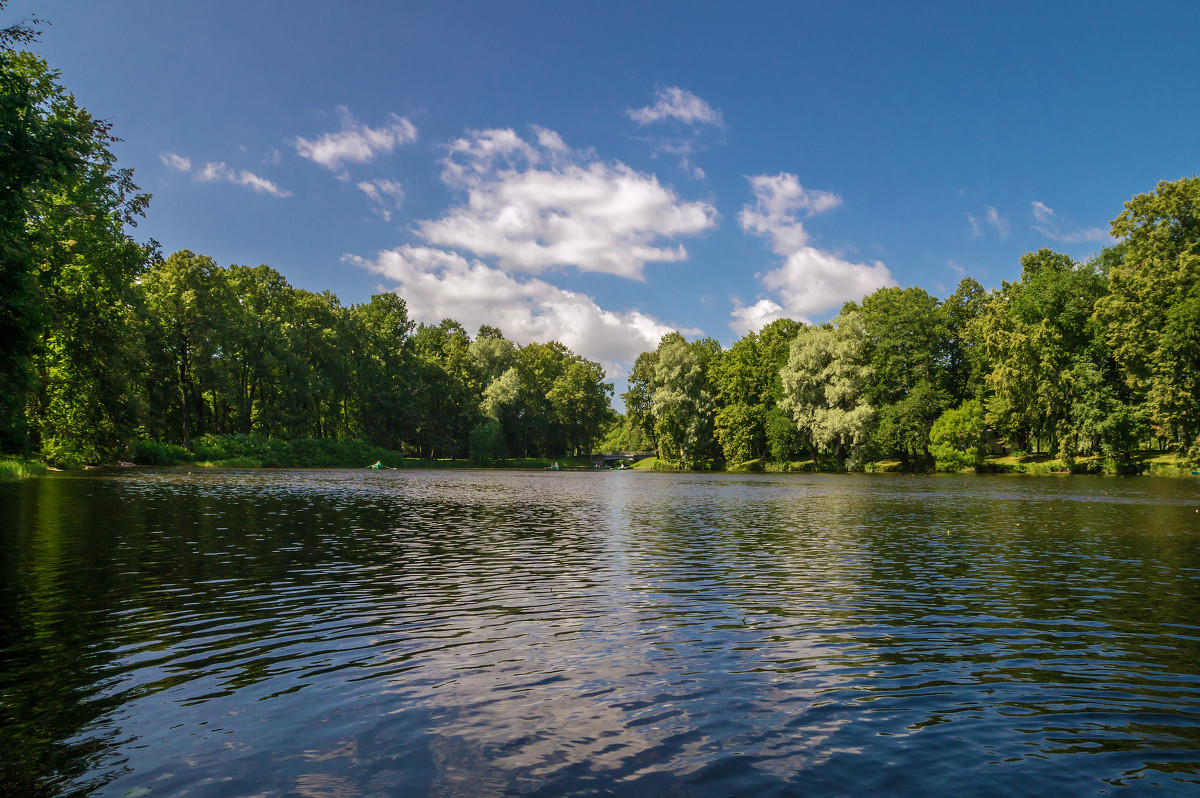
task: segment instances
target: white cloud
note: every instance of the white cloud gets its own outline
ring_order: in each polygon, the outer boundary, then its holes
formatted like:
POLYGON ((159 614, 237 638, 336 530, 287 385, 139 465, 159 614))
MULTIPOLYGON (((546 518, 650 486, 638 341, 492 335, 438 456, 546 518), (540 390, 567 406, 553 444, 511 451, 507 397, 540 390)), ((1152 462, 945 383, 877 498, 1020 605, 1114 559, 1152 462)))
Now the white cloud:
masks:
MULTIPOLYGON (((443 161, 442 179, 449 186, 463 188, 479 185, 483 177, 494 172, 498 161, 509 167, 522 162, 532 166, 540 161, 539 151, 521 138, 511 129, 488 129, 479 131, 471 131, 469 136, 455 140, 448 146, 449 154, 443 161)), ((554 131, 539 131, 539 141, 548 140, 555 144, 562 144, 562 139, 555 134, 556 143, 547 136, 554 131)))
POLYGON ((740 334, 757 329, 778 318, 789 317, 807 322, 811 316, 837 308, 847 300, 857 300, 879 288, 898 285, 882 261, 871 264, 854 263, 810 245, 807 233, 795 213, 802 210, 809 217, 841 205, 841 198, 829 192, 804 189, 795 175, 782 173, 776 176, 759 175, 748 178, 756 198, 755 206, 745 205, 738 218, 744 231, 768 238, 774 251, 785 258, 783 265, 759 277, 761 285, 773 294, 773 298, 761 298, 749 307, 736 300, 730 327, 740 334))
POLYGON ((795 175, 781 173, 775 176, 763 175, 748 177, 756 198, 756 206, 744 206, 738 217, 743 230, 766 237, 772 242, 772 250, 785 257, 806 245, 808 236, 802 224, 794 215, 796 211, 805 210, 807 218, 841 205, 841 198, 830 192, 804 189, 795 175))
MULTIPOLYGON (((558 340, 578 354, 602 363, 611 379, 622 377, 638 354, 655 348, 663 335, 676 329, 640 311, 613 312, 599 307, 589 296, 562 289, 536 278, 519 280, 478 260, 470 261, 454 252, 425 247, 406 246, 378 253, 373 260, 347 255, 345 260, 378 274, 395 284, 395 291, 406 299, 412 318, 433 324, 449 316, 473 325, 490 324, 500 328, 506 336, 519 343, 558 340)), ((700 330, 682 329, 683 334, 698 335, 700 330)))
POLYGON ((291 192, 284 190, 272 181, 247 171, 242 170, 235 173, 231 172, 227 179, 231 182, 249 187, 257 192, 269 194, 278 197, 288 197, 292 196, 291 192))
POLYGON ((783 307, 770 299, 760 299, 752 305, 746 306, 739 300, 734 298, 735 309, 732 313, 734 320, 729 326, 741 336, 750 331, 758 331, 775 320, 786 317, 783 307))
POLYGON ((202 169, 198 169, 194 174, 194 178, 198 181, 203 182, 212 182, 223 178, 228 172, 227 165, 223 162, 208 162, 202 169))
POLYGON ((1113 240, 1110 234, 1102 228, 1096 227, 1073 230, 1063 230, 1054 210, 1040 201, 1033 201, 1031 205, 1031 212, 1034 218, 1033 229, 1056 241, 1067 243, 1101 242, 1108 243, 1113 240))
POLYGON ((230 170, 224 162, 207 162, 204 167, 193 172, 193 178, 200 182, 225 181, 240 185, 246 186, 259 193, 263 193, 282 198, 293 196, 291 192, 283 189, 272 181, 245 170, 230 170))
POLYGON ((971 240, 976 239, 982 236, 982 231, 978 219, 974 216, 970 214, 967 214, 967 218, 971 228, 971 233, 969 237, 971 240))
POLYGON ((1036 222, 1043 225, 1052 221, 1054 216, 1054 210, 1040 201, 1035 201, 1031 203, 1031 210, 1036 222))
POLYGON ((632 119, 642 125, 648 124, 668 119, 675 119, 686 124, 704 123, 714 125, 721 125, 721 113, 714 109, 705 101, 693 93, 678 87, 668 87, 655 93, 656 102, 652 105, 636 109, 629 109, 625 112, 632 119))
POLYGON ((1010 228, 1009 222, 1006 217, 1002 216, 995 207, 987 206, 986 220, 991 226, 995 228, 1002 240, 1007 238, 1009 234, 1010 228))
POLYGON ((718 213, 709 202, 685 202, 651 175, 640 173, 619 162, 603 162, 567 149, 556 132, 537 129, 538 146, 531 145, 510 130, 479 130, 450 144, 442 176, 447 185, 467 191, 466 202, 448 210, 440 219, 417 222, 417 233, 430 244, 468 250, 480 256, 495 257, 502 268, 535 273, 557 266, 574 266, 580 270, 642 279, 645 263, 683 261, 688 255, 683 245, 663 245, 662 240, 697 234, 715 226, 718 213))
POLYGON ((564 141, 558 133, 547 129, 535 126, 534 128, 538 138, 538 144, 545 149, 555 152, 567 152, 568 148, 564 141))
POLYGON ((966 277, 966 270, 960 264, 949 258, 946 262, 947 267, 953 271, 961 277, 966 277))
POLYGON ((337 110, 342 119, 342 131, 335 133, 327 133, 313 141, 298 136, 293 143, 297 153, 331 171, 344 172, 344 163, 368 163, 381 154, 392 152, 396 146, 415 141, 417 137, 417 128, 407 119, 391 114, 386 125, 379 128, 372 128, 356 121, 345 106, 339 106, 337 110))
POLYGON ((397 209, 401 206, 404 196, 403 186, 398 182, 384 179, 358 182, 357 188, 365 193, 372 201, 375 206, 374 210, 380 214, 385 221, 390 221, 392 211, 397 209))
POLYGON ((171 152, 160 154, 160 159, 166 166, 179 171, 190 171, 191 167, 190 159, 171 152))

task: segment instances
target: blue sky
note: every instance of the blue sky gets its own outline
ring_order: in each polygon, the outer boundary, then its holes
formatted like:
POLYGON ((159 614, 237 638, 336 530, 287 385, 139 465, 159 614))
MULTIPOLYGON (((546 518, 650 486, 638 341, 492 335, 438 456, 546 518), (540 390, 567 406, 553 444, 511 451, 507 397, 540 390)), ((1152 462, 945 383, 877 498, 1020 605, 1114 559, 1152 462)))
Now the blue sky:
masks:
POLYGON ((1018 257, 1046 245, 1082 259, 1107 243, 1108 223, 1132 195, 1197 172, 1200 132, 1200 5, 1194 2, 1112 3, 578 3, 212 2, 12 0, 2 22, 33 12, 51 22, 37 47, 89 111, 114 123, 120 159, 154 198, 138 235, 158 239, 167 253, 186 247, 223 263, 270 264, 300 288, 335 291, 346 304, 397 289, 420 322, 455 317, 471 331, 492 323, 520 342, 555 338, 605 365, 615 379, 667 329, 711 335, 725 343, 779 315, 821 322, 881 285, 917 285, 945 297, 965 274, 992 288, 1019 275, 1018 257))

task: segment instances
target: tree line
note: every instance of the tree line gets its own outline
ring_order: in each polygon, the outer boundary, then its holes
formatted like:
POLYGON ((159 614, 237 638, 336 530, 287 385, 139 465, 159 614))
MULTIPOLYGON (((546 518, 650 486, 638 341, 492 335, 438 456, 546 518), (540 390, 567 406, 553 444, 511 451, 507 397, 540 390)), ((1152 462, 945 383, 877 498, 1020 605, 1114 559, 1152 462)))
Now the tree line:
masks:
POLYGON ((33 38, 30 29, 16 26, 0 33, 0 284, 0 450, 64 464, 112 461, 129 457, 139 441, 164 441, 189 448, 204 435, 252 434, 275 439, 317 438, 356 439, 422 458, 553 456, 588 453, 611 419, 611 385, 599 364, 580 357, 556 341, 518 346, 493 327, 483 326, 473 339, 462 325, 449 319, 435 325, 413 323, 403 298, 383 293, 362 304, 343 305, 334 294, 298 290, 270 266, 220 266, 208 257, 181 250, 163 259, 156 241, 138 242, 131 235, 151 199, 134 185, 132 170, 117 167, 110 127, 80 107, 43 60, 13 47, 33 38))
POLYGON ((989 292, 969 277, 944 302, 918 287, 881 289, 857 302, 847 302, 833 321, 815 326, 782 319, 744 336, 726 351, 710 338, 692 341, 671 333, 637 359, 624 399, 627 413, 623 434, 652 439, 662 458, 680 467, 704 467, 716 462, 809 460, 815 467, 848 468, 893 457, 906 467, 978 467, 990 447, 1045 453, 1069 463, 1097 454, 1124 461, 1150 443, 1200 462, 1200 178, 1158 183, 1154 191, 1133 197, 1110 226, 1117 243, 1082 262, 1045 248, 1021 257, 1021 278, 989 292))
POLYGON ((1111 225, 1117 243, 1082 263, 1046 248, 1023 256, 1021 278, 989 292, 969 277, 943 302, 917 287, 880 289, 821 325, 779 320, 723 349, 713 338, 691 341, 672 333, 636 360, 624 398, 627 416, 615 421, 603 368, 555 342, 517 345, 486 325, 473 338, 457 321, 415 325, 402 298, 384 293, 363 304, 342 305, 335 295, 295 289, 272 267, 220 266, 207 257, 183 250, 164 258, 156 241, 137 242, 132 234, 150 201, 112 154, 112 128, 79 106, 44 60, 14 47, 32 40, 33 32, 19 24, 0 32, 0 450, 62 463, 101 462, 127 457, 137 441, 164 441, 190 447, 204 435, 254 434, 276 439, 355 439, 425 458, 474 456, 477 460, 588 453, 603 435, 603 448, 657 449, 663 459, 685 468, 759 459, 846 468, 888 457, 913 467, 977 465, 988 444, 1044 451, 1068 461, 1098 453, 1124 459, 1149 442, 1200 461, 1200 179, 1181 179, 1132 198, 1111 225))

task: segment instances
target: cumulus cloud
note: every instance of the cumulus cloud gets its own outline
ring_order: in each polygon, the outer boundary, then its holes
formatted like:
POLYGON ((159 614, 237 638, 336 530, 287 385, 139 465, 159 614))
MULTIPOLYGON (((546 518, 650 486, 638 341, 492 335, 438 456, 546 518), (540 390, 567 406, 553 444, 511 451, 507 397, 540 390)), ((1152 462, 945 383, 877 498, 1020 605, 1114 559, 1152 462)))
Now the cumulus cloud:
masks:
POLYGON ((809 217, 839 206, 842 200, 834 193, 804 189, 795 175, 782 173, 776 176, 761 175, 748 178, 756 198, 755 206, 745 205, 738 218, 744 231, 769 239, 773 252, 785 258, 782 266, 759 276, 760 283, 772 295, 747 306, 736 299, 730 327, 740 334, 759 329, 774 319, 786 317, 807 321, 814 315, 837 308, 847 300, 856 300, 882 287, 897 285, 889 270, 879 260, 872 264, 854 263, 810 245, 807 232, 797 214, 802 211, 809 217))
MULTIPOLYGON (((448 145, 449 153, 443 161, 442 179, 449 187, 468 188, 479 185, 486 176, 494 174, 500 164, 511 169, 520 164, 536 165, 542 156, 537 148, 529 144, 511 129, 488 129, 477 131, 471 131, 469 135, 455 140, 448 145)), ((546 135, 554 131, 538 131, 539 142, 548 141, 554 146, 548 148, 543 145, 543 150, 562 151, 556 146, 562 143, 562 139, 555 132, 552 139, 546 135)))
POLYGON ((160 159, 166 166, 179 171, 190 171, 191 167, 191 160, 172 152, 168 152, 160 154, 160 159))
POLYGON ((773 251, 784 256, 792 254, 807 243, 807 234, 795 213, 804 210, 806 218, 837 207, 842 203, 842 199, 833 193, 803 188, 795 175, 781 173, 775 176, 764 175, 752 176, 748 178, 756 198, 756 206, 744 206, 738 217, 743 230, 766 237, 771 241, 773 251))
POLYGON ((700 233, 716 225, 717 213, 711 204, 701 201, 686 202, 652 176, 637 171, 619 162, 604 162, 568 149, 556 132, 536 128, 537 145, 506 129, 475 131, 449 145, 442 178, 448 186, 467 192, 466 202, 448 210, 441 218, 417 222, 417 233, 429 244, 467 250, 479 256, 495 258, 503 269, 536 273, 558 266, 573 266, 582 271, 605 273, 641 280, 645 263, 684 261, 688 254, 681 244, 671 246, 662 241, 700 233))
MULTIPOLYGON (((381 275, 394 284, 396 292, 405 298, 414 320, 435 323, 446 317, 496 326, 517 343, 558 340, 582 356, 601 362, 610 378, 625 376, 627 367, 641 352, 654 349, 663 335, 676 329, 640 311, 615 312, 601 308, 590 297, 554 286, 538 278, 518 279, 478 260, 469 260, 456 253, 429 247, 404 246, 378 253, 373 260, 347 254, 344 260, 381 275)), ((683 334, 698 335, 700 330, 682 329, 683 334)))
POLYGON ((655 104, 639 108, 626 110, 627 115, 641 125, 672 119, 688 124, 702 123, 719 126, 722 122, 720 112, 714 109, 700 97, 684 89, 677 87, 667 87, 655 93, 655 104))
POLYGON ((341 118, 342 130, 335 133, 327 133, 312 141, 298 136, 293 143, 298 154, 329 170, 344 174, 344 164, 349 163, 369 163, 381 154, 391 153, 396 146, 415 141, 417 137, 417 128, 407 119, 390 113, 387 125, 379 128, 372 128, 355 120, 346 107, 340 105, 337 110, 341 118))
POLYGON ((1063 229, 1062 224, 1052 208, 1039 201, 1033 201, 1031 205, 1031 211, 1034 221, 1032 225, 1034 229, 1047 237, 1059 242, 1068 243, 1103 242, 1107 243, 1113 240, 1110 234, 1102 228, 1096 227, 1081 229, 1063 229))
POLYGON ((382 216, 385 221, 390 221, 392 212, 401 206, 404 194, 402 185, 398 182, 385 179, 375 179, 377 180, 359 182, 356 187, 365 193, 371 200, 374 206, 374 210, 382 216))
POLYGON ((193 179, 199 182, 210 182, 223 181, 246 186, 259 193, 263 193, 282 198, 293 196, 291 192, 283 189, 274 182, 248 171, 231 169, 222 161, 206 163, 203 167, 192 170, 192 165, 189 158, 173 153, 162 153, 159 158, 169 167, 181 171, 190 172, 193 179))

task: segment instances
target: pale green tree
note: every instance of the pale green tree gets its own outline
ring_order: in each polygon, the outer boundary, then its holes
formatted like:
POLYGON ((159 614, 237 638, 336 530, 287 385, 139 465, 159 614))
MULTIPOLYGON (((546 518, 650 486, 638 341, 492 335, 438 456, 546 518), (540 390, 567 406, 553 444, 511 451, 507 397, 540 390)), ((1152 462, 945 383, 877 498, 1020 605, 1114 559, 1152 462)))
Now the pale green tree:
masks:
POLYGON ((856 463, 876 424, 876 412, 867 399, 873 380, 864 325, 860 312, 852 309, 839 315, 832 323, 803 329, 792 344, 787 365, 780 371, 783 389, 782 409, 790 415, 802 437, 807 440, 815 464, 820 451, 830 452, 843 468, 856 463))
POLYGON ((680 337, 666 336, 658 347, 651 405, 660 457, 680 467, 697 468, 705 464, 714 453, 716 442, 713 436, 714 395, 710 385, 710 368, 719 355, 720 346, 710 339, 688 343, 680 337))

